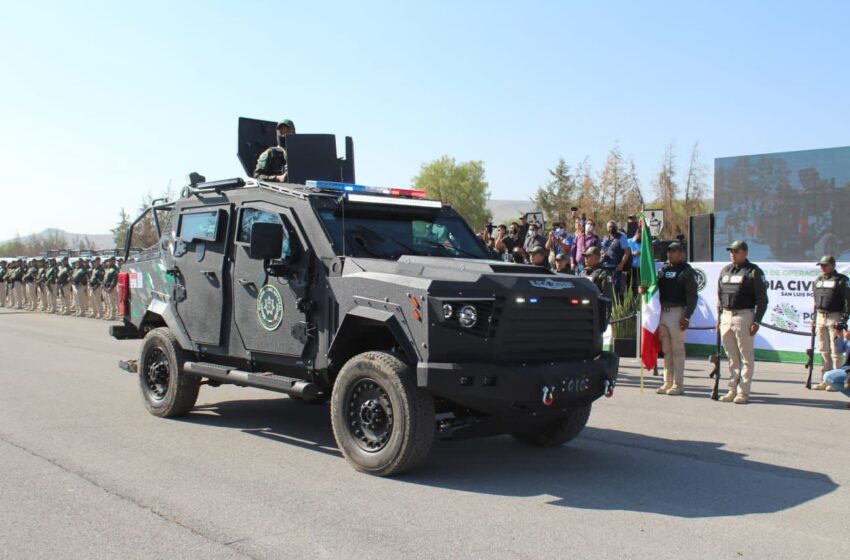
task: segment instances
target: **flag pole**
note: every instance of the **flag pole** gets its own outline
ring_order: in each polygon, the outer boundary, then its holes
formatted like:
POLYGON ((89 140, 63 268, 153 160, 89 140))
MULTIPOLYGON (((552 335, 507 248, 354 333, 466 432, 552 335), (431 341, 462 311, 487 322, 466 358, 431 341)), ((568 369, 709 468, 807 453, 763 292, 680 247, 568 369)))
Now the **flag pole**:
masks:
MULTIPOLYGON (((640 366, 640 393, 643 394, 644 392, 644 367, 642 357, 642 332, 641 325, 642 323, 640 319, 641 311, 642 310, 638 310, 637 333, 637 338, 638 350, 640 366)), ((643 299, 641 295, 641 305, 643 299)))

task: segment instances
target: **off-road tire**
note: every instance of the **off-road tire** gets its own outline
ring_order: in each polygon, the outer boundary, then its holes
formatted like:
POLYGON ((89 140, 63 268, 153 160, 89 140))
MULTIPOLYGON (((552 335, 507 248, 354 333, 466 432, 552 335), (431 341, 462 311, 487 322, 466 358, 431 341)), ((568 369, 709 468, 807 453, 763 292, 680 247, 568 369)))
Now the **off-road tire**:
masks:
POLYGON ((435 412, 433 399, 430 394, 417 386, 415 374, 408 365, 397 357, 388 353, 374 351, 356 355, 345 363, 336 379, 331 396, 331 418, 335 439, 346 460, 358 471, 379 476, 389 476, 409 470, 422 463, 429 454, 435 434, 435 412), (383 393, 382 401, 389 402, 390 408, 384 411, 384 415, 391 418, 391 428, 382 447, 373 451, 363 447, 369 444, 363 438, 362 409, 355 406, 362 387, 375 393, 383 393), (356 433, 360 428, 360 438, 356 433))
POLYGON ((166 418, 183 416, 193 408, 198 396, 200 385, 200 378, 183 372, 182 366, 188 358, 169 329, 162 327, 151 330, 145 337, 140 353, 138 372, 140 389, 145 407, 154 416, 166 418), (155 361, 164 363, 167 370, 167 388, 159 395, 147 371, 155 361))
POLYGON ((510 434, 517 440, 523 443, 537 447, 551 448, 562 445, 577 437, 587 424, 591 412, 592 404, 581 408, 574 409, 568 414, 550 423, 535 431, 510 434))

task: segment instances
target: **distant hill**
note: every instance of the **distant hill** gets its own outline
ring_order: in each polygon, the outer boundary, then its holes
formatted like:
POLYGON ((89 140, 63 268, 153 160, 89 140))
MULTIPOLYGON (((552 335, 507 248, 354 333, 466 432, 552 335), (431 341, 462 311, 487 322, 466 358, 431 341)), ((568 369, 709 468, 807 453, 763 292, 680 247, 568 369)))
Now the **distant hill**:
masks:
POLYGON ((502 200, 490 199, 487 204, 487 208, 492 215, 494 224, 507 223, 514 221, 522 214, 535 210, 536 206, 531 200, 502 200))
MULTIPOLYGON (((21 242, 25 244, 30 242, 37 237, 42 239, 54 237, 60 237, 66 240, 66 249, 78 249, 81 242, 92 243, 97 250, 114 248, 114 242, 112 234, 88 234, 67 232, 63 230, 55 228, 48 228, 40 232, 20 237, 21 242)), ((0 243, 1 245, 15 241, 15 239, 8 239, 0 243)))

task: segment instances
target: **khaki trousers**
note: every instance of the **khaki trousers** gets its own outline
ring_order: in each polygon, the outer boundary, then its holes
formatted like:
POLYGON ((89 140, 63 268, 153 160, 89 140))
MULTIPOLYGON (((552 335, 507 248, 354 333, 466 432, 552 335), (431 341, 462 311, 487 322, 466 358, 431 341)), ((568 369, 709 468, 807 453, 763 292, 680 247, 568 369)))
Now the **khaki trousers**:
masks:
POLYGON ((57 286, 57 307, 56 311, 58 314, 67 315, 70 311, 70 305, 69 303, 70 299, 69 295, 70 287, 69 285, 63 285, 61 286, 57 286))
POLYGON ((102 303, 101 298, 102 290, 101 286, 90 288, 89 294, 90 302, 89 308, 90 308, 88 316, 100 319, 102 315, 102 303))
POLYGON ((816 337, 818 344, 818 349, 822 358, 821 373, 840 368, 844 362, 844 358, 840 352, 836 349, 834 325, 840 322, 842 314, 838 312, 829 313, 822 311, 816 311, 816 337))
POLYGON ((26 309, 32 311, 35 309, 36 301, 35 284, 31 282, 27 282, 24 286, 26 294, 26 309))
POLYGON ((664 384, 677 388, 684 388, 685 351, 685 331, 680 328, 680 321, 684 316, 685 307, 664 307, 661 315, 658 333, 664 355, 664 384))
POLYGON ((754 337, 749 334, 749 328, 754 322, 754 310, 723 310, 721 316, 721 336, 723 345, 729 360, 729 368, 730 372, 729 387, 730 391, 735 392, 745 397, 749 397, 754 369, 754 337))
POLYGON ((50 285, 45 285, 43 289, 44 289, 44 299, 45 305, 43 311, 50 313, 54 313, 56 300, 55 290, 54 286, 50 285))
POLYGON ((107 320, 113 320, 117 315, 117 290, 114 286, 113 288, 105 291, 105 298, 106 302, 105 317, 103 317, 107 320))
POLYGON ((80 317, 84 315, 88 306, 87 286, 81 284, 79 285, 73 285, 73 296, 75 307, 75 315, 80 317))
POLYGON ((12 306, 18 309, 22 309, 24 301, 24 295, 23 284, 20 282, 15 282, 14 287, 13 294, 14 302, 12 306))

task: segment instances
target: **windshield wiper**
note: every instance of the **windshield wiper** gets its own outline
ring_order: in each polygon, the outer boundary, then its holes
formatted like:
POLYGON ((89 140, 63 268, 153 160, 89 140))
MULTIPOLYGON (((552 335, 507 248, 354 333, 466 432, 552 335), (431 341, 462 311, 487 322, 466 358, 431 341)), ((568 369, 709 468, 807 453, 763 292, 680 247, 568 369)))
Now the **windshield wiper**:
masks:
POLYGON ((482 259, 482 256, 466 250, 456 246, 452 243, 451 249, 442 243, 430 240, 423 240, 422 243, 432 247, 441 249, 447 251, 454 251, 465 256, 477 259, 482 259))

